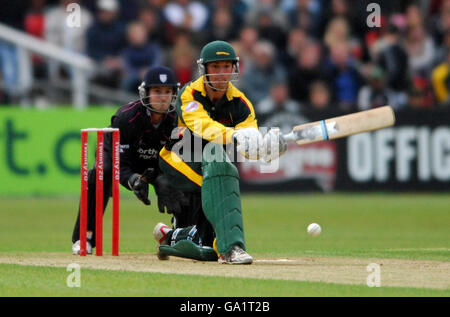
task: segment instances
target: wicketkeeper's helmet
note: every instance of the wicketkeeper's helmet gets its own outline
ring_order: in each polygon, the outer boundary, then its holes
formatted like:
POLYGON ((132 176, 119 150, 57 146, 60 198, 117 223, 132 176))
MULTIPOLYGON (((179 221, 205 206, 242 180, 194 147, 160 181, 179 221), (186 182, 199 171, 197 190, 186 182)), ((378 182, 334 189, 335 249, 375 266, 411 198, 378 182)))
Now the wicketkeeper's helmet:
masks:
POLYGON ((143 105, 150 110, 155 112, 162 113, 170 112, 175 110, 174 104, 177 96, 180 85, 177 81, 174 72, 170 68, 162 66, 154 66, 149 69, 146 74, 143 81, 138 88, 140 99, 143 105), (167 111, 162 112, 155 109, 151 106, 149 95, 149 89, 153 87, 157 87, 160 86, 167 86, 172 87, 172 98, 170 106, 167 111))

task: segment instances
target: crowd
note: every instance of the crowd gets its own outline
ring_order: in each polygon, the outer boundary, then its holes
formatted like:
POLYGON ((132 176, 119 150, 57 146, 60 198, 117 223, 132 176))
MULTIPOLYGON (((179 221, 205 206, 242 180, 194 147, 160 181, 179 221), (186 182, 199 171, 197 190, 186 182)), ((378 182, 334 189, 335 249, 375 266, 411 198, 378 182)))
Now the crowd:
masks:
MULTIPOLYGON (((282 112, 289 115, 301 114, 302 110, 332 111, 358 111, 389 104, 396 109, 445 107, 449 104, 450 68, 450 0, 395 1, 299 0, 80 0, 16 0, 0 11, 0 21, 70 50, 83 53, 95 60, 100 67, 92 80, 110 87, 135 92, 145 70, 152 65, 164 64, 173 68, 180 82, 184 84, 197 76, 196 60, 201 47, 209 41, 217 39, 231 42, 240 58, 240 87, 254 104, 257 113, 266 116, 282 112), (82 8, 80 28, 67 27, 67 4, 77 2, 82 8), (367 21, 371 12, 366 9, 370 3, 378 3, 381 9, 380 25, 373 27, 367 21)), ((13 48, 0 40, 1 75, 3 82, 0 103, 7 103, 8 88, 14 80, 8 72, 13 64, 13 48)), ((39 78, 54 78, 64 72, 57 66, 53 67, 38 57, 33 57, 34 75, 39 78)))

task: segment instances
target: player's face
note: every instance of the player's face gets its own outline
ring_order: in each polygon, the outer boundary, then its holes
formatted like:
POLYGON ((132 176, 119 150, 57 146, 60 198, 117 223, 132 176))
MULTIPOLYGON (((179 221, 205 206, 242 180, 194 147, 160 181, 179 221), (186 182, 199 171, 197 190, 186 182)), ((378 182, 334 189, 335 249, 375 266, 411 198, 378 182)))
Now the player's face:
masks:
POLYGON ((165 111, 167 111, 171 103, 173 94, 173 90, 172 87, 168 86, 160 86, 156 87, 151 87, 149 91, 149 97, 151 106, 156 110, 164 112, 165 111))
POLYGON ((226 89, 234 71, 233 62, 229 61, 218 61, 212 62, 207 64, 207 71, 208 79, 211 85, 217 89, 221 90, 226 89))

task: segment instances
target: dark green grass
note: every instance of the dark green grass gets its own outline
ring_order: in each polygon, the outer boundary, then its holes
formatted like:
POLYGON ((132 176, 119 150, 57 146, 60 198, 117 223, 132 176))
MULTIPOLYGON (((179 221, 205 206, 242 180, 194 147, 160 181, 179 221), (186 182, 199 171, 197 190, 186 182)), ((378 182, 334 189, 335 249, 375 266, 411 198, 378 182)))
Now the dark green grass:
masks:
MULTIPOLYGON (((400 194, 348 194, 244 195, 243 202, 245 232, 248 251, 255 257, 288 257, 309 256, 316 257, 339 256, 365 258, 391 258, 450 261, 450 211, 448 194, 400 194), (307 235, 306 228, 310 222, 318 222, 323 228, 322 235, 314 238, 307 235)), ((64 284, 68 273, 60 268, 23 267, 16 265, 0 265, 0 296, 77 296, 81 295, 120 296, 136 295, 149 296, 441 296, 450 296, 448 291, 405 288, 372 287, 290 281, 282 281, 144 273, 83 270, 82 287, 78 289, 70 289, 64 284), (159 287, 157 292, 154 285, 159 287)), ((71 253, 71 236, 78 206, 78 198, 28 198, 22 199, 2 198, 0 213, 0 253, 47 252, 71 253)), ((159 220, 170 224, 170 216, 157 212, 155 199, 150 207, 144 205, 132 196, 124 194, 121 202, 120 237, 120 252, 147 252, 154 253, 155 243, 152 236, 153 227, 159 220)), ((104 225, 104 252, 111 252, 111 208, 108 207, 104 225)))
POLYGON ((365 286, 343 285, 338 284, 290 281, 251 279, 239 278, 207 277, 183 275, 95 270, 81 269, 80 287, 68 288, 66 281, 69 274, 64 268, 34 267, 11 265, 0 265, 0 296, 141 296, 164 297, 168 296, 197 297, 207 296, 230 297, 246 297, 250 296, 259 297, 338 296, 450 296, 450 290, 438 290, 388 287, 372 288, 365 286))
MULTIPOLYGON (((450 195, 412 194, 397 195, 389 194, 357 194, 309 195, 299 194, 297 195, 244 195, 243 202, 245 232, 248 248, 252 254, 277 257, 300 256, 339 256, 442 260, 450 260, 450 195), (306 234, 306 226, 312 222, 317 222, 322 226, 323 232, 319 237, 311 237, 306 234)), ((79 201, 75 198, 45 199, 2 199, 0 230, 0 252, 28 252, 69 252, 71 247, 71 237, 79 201)), ((126 252, 153 252, 155 244, 152 235, 153 226, 160 221, 170 224, 170 216, 157 212, 155 200, 149 208, 133 197, 125 194, 121 204, 120 227, 120 250, 126 252)), ((111 248, 111 210, 109 206, 106 212, 104 226, 104 239, 105 251, 111 248)))
POLYGON ((412 194, 407 195, 377 194, 368 195, 360 194, 342 195, 307 195, 265 196, 248 196, 244 201, 246 213, 247 237, 252 250, 257 253, 266 253, 275 256, 288 256, 292 255, 374 257, 418 259, 450 260, 450 220, 449 195, 434 195, 412 194), (316 222, 322 225, 323 233, 318 237, 313 238, 306 234, 307 224, 316 222))

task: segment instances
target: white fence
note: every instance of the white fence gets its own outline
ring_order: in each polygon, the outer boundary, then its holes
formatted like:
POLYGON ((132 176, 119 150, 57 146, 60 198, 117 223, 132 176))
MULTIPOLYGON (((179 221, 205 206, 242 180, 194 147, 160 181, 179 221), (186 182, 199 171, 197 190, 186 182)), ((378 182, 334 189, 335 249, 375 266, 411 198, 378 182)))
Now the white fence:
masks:
POLYGON ((89 76, 96 68, 95 62, 91 59, 81 54, 66 50, 53 44, 32 36, 0 23, 0 40, 14 44, 18 49, 18 60, 20 88, 24 91, 31 88, 33 84, 33 79, 31 57, 31 53, 35 53, 50 59, 67 65, 72 68, 72 74, 71 78, 72 84, 72 102, 75 107, 80 109, 85 108, 88 104, 88 80, 89 76))

